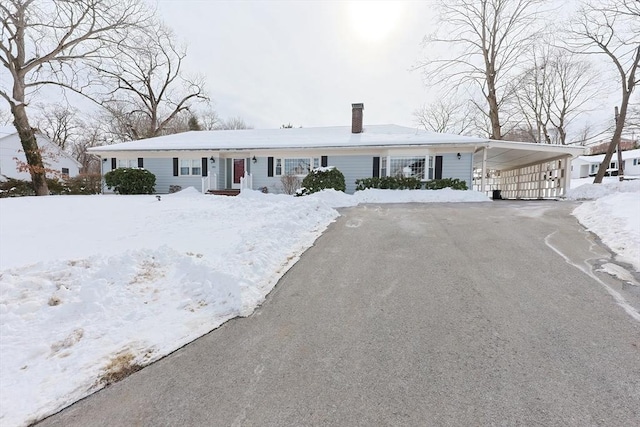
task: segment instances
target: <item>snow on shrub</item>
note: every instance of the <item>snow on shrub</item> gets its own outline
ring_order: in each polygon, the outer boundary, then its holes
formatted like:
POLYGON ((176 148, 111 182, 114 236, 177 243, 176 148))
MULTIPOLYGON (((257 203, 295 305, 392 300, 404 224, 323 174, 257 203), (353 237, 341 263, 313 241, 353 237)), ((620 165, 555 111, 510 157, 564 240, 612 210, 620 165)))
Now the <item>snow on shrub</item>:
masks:
POLYGON ((344 192, 346 189, 345 179, 343 174, 339 170, 332 166, 327 167, 321 167, 313 170, 302 180, 302 188, 298 190, 297 195, 302 195, 311 194, 326 189, 333 189, 344 192))

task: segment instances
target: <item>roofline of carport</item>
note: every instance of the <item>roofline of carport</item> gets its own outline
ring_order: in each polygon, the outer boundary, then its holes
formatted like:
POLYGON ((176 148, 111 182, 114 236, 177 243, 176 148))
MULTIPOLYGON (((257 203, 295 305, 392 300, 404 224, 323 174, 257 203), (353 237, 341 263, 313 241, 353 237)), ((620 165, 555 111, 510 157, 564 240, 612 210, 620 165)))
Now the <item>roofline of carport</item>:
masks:
POLYGON ((514 142, 493 140, 489 140, 488 144, 488 148, 501 148, 519 150, 530 150, 534 148, 536 149, 533 151, 562 152, 570 151, 572 156, 576 157, 584 154, 585 147, 576 147, 564 145, 518 142, 514 142))
POLYGON ((563 154, 565 155, 560 155, 542 160, 533 162, 526 164, 521 165, 507 169, 501 169, 501 172, 507 172, 513 170, 524 168, 554 161, 558 160, 565 159, 572 156, 569 154, 563 154))

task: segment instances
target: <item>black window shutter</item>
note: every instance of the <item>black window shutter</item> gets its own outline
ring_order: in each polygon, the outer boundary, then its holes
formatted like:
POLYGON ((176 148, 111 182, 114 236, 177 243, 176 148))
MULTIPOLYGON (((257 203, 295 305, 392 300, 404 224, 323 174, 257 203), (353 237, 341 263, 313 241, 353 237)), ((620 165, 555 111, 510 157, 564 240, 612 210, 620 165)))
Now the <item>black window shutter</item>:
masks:
POLYGON ((373 164, 372 177, 379 177, 380 175, 380 157, 373 157, 373 164))
POLYGON ((143 158, 139 158, 137 159, 138 163, 138 168, 143 168, 144 166, 144 162, 143 158))
POLYGON ((111 158, 111 168, 112 170, 116 169, 117 165, 116 160, 116 158, 111 158))
POLYGON ((173 176, 177 176, 179 175, 178 162, 178 158, 173 158, 173 176))
POLYGON ((442 179, 443 158, 443 156, 436 156, 435 161, 435 179, 442 179))
POLYGON ((273 177, 274 175, 274 158, 272 157, 268 157, 267 174, 268 177, 273 177))
POLYGON ((321 156, 321 167, 327 167, 328 165, 328 156, 321 156))
POLYGON ((203 157, 202 160, 202 169, 201 167, 202 172, 202 176, 204 177, 208 176, 208 159, 205 157, 203 157))

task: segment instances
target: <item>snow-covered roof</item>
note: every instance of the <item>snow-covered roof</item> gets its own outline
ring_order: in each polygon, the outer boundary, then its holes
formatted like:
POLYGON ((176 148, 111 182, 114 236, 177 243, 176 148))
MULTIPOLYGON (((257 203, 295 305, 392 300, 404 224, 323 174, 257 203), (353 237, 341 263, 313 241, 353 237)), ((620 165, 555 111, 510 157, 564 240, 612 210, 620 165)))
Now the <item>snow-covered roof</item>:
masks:
POLYGON ((0 126, 0 139, 1 139, 7 136, 17 133, 17 131, 15 127, 11 125, 7 125, 5 126, 0 126))
POLYGON ((238 150, 312 148, 339 148, 428 145, 456 145, 460 144, 479 145, 485 144, 490 140, 479 138, 448 134, 443 134, 394 125, 372 125, 366 127, 362 133, 354 134, 349 126, 305 128, 275 129, 226 130, 214 131, 194 131, 92 148, 88 150, 95 152, 187 150, 238 150))
MULTIPOLYGON (((40 148, 42 148, 41 144, 43 139, 50 149, 56 150, 57 153, 73 161, 79 168, 83 165, 69 153, 65 151, 51 141, 47 136, 42 133, 38 131, 37 134, 40 136, 38 137, 39 141, 38 144, 40 148)), ((10 125, 5 126, 0 126, 0 140, 12 135, 17 134, 16 126, 10 125)))
MULTIPOLYGON (((602 163, 605 157, 605 154, 598 154, 600 155, 585 156, 581 156, 577 159, 589 163, 598 163, 596 164, 602 163)), ((625 160, 637 158, 640 158, 640 149, 635 149, 633 150, 622 151, 622 159, 625 160)), ((617 161, 617 153, 614 153, 611 159, 613 161, 617 161)))

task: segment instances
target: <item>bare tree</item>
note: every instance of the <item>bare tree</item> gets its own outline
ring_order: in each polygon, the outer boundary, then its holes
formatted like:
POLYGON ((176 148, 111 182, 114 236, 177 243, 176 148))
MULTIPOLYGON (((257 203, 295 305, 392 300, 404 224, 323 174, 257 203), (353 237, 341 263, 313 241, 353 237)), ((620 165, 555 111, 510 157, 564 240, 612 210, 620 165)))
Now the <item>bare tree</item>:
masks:
POLYGON ((4 82, 0 88, 0 96, 7 101, 13 116, 13 122, 20 137, 36 194, 41 196, 49 193, 45 178, 45 170, 34 132, 26 109, 30 93, 45 85, 52 84, 68 88, 81 93, 87 82, 82 77, 80 64, 90 61, 99 61, 107 54, 106 46, 126 41, 130 29, 146 25, 148 18, 148 11, 142 0, 77 0, 73 1, 59 0, 4 0, 0 5, 0 64, 9 71, 10 78, 6 87, 4 82))
POLYGON ((49 138, 54 143, 64 150, 70 147, 73 143, 78 134, 82 132, 82 122, 78 117, 78 109, 70 106, 66 106, 59 104, 43 104, 38 108, 41 110, 36 119, 37 128, 49 138))
POLYGON ((605 55, 611 62, 616 72, 616 79, 620 86, 620 105, 613 136, 603 160, 594 179, 594 183, 601 183, 616 147, 619 146, 627 115, 631 96, 636 86, 640 81, 640 73, 638 69, 640 65, 640 7, 637 1, 631 0, 598 0, 597 2, 585 1, 577 17, 571 24, 567 47, 571 51, 587 55, 605 55))
POLYGON ((511 81, 532 45, 538 24, 537 19, 540 15, 539 6, 545 2, 541 0, 440 0, 440 20, 444 23, 436 33, 426 36, 422 42, 425 47, 435 44, 445 44, 447 53, 452 56, 425 60, 416 67, 423 69, 427 84, 448 83, 454 92, 461 86, 474 87, 482 92, 485 105, 478 105, 491 122, 491 139, 502 139, 505 103, 511 98, 514 87, 511 81))
POLYGON ((296 192, 300 187, 301 183, 301 179, 294 175, 290 174, 286 174, 281 177, 281 182, 283 189, 284 193, 288 195, 292 195, 296 193, 296 192))
POLYGON ((80 123, 78 127, 80 131, 78 137, 73 143, 71 148, 74 156, 81 164, 81 173, 88 174, 99 174, 101 170, 99 157, 88 152, 88 148, 105 145, 105 132, 99 120, 88 120, 80 123))
POLYGON ((474 115, 477 110, 473 104, 469 101, 455 101, 451 97, 447 99, 440 99, 428 105, 424 105, 413 113, 416 123, 421 126, 426 130, 441 133, 448 133, 464 135, 468 134, 475 128, 474 115))
POLYGON ((241 117, 237 116, 238 117, 233 117, 225 120, 225 119, 220 120, 216 130, 235 130, 252 129, 253 127, 247 124, 241 117))
POLYGON ((220 125, 220 118, 217 113, 212 107, 209 107, 203 111, 195 113, 199 120, 202 130, 216 130, 220 125))
POLYGON ((570 54, 550 47, 548 42, 545 46, 532 51, 531 66, 523 72, 517 85, 516 96, 519 108, 522 114, 522 120, 529 132, 531 141, 548 143, 567 144, 568 127, 579 114, 587 110, 587 106, 597 95, 601 88, 596 83, 596 76, 591 65, 587 62, 579 60, 570 54))
POLYGON ((111 96, 102 103, 126 131, 122 134, 122 139, 143 139, 184 130, 171 128, 175 122, 183 115, 186 125, 191 114, 189 112, 194 101, 209 101, 204 91, 204 81, 203 77, 187 78, 182 70, 183 61, 186 56, 186 49, 177 45, 171 32, 167 27, 160 26, 144 28, 130 43, 113 45, 109 60, 96 64, 95 69, 105 82, 105 87, 111 88, 111 96))

